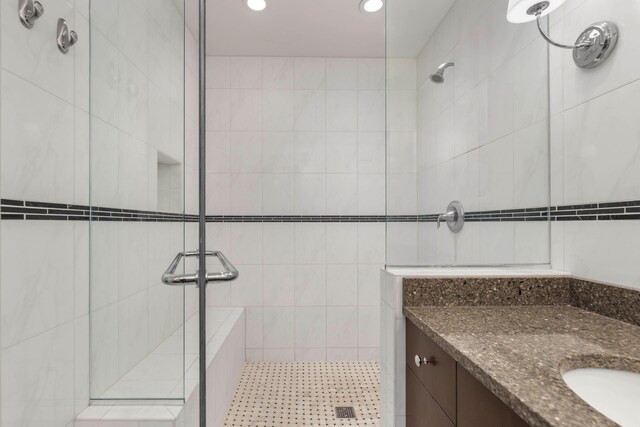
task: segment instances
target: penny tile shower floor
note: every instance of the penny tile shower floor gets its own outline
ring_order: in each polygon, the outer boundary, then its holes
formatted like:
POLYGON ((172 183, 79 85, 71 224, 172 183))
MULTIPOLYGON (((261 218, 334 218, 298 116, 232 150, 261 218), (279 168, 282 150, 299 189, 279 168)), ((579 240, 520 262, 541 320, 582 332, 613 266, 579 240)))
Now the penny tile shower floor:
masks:
POLYGON ((379 366, 377 362, 257 362, 246 364, 225 421, 226 427, 245 426, 257 427, 286 426, 376 426, 380 425, 379 384, 379 366), (350 407, 355 409, 355 419, 336 419, 335 407, 350 407))

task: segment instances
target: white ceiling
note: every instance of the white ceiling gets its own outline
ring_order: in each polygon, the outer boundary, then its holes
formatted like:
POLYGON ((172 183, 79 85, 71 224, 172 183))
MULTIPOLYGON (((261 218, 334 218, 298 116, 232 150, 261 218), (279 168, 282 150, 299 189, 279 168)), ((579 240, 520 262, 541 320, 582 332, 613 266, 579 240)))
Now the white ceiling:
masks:
MULTIPOLYGON (((245 7, 242 0, 209 0, 207 4, 207 54, 233 56, 314 56, 337 57, 385 57, 385 12, 387 16, 387 31, 388 57, 416 57, 455 0, 386 0, 386 10, 373 14, 362 13, 359 8, 359 0, 267 0, 268 7, 263 12, 254 12, 245 7)), ((197 11, 187 11, 187 19, 192 30, 197 27, 197 11)))

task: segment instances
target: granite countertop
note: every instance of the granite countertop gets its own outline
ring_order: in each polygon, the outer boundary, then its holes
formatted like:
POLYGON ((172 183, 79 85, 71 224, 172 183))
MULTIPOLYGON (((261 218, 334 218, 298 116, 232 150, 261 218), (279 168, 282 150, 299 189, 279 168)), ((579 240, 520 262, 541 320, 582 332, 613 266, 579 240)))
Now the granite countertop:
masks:
POLYGON ((562 372, 578 367, 607 367, 640 372, 640 327, 618 320, 568 305, 456 305, 436 306, 405 307, 404 311, 407 317, 520 416, 532 426, 568 426, 585 427, 618 425, 593 409, 567 387, 561 377, 562 372))

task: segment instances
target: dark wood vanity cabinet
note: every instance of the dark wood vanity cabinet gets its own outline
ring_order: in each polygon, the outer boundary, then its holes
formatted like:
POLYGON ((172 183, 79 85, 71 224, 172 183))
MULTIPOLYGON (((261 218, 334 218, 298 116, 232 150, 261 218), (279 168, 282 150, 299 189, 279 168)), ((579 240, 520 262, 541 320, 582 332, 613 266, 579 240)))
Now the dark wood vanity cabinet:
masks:
POLYGON ((524 427, 529 426, 496 396, 462 367, 450 356, 411 322, 407 320, 406 329, 406 427, 524 427))

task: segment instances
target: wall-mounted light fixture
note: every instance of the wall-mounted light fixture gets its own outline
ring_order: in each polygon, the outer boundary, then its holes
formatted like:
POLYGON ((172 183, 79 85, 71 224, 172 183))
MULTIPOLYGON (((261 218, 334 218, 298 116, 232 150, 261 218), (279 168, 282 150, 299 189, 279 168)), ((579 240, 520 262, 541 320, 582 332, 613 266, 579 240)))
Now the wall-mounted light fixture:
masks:
POLYGON ((243 0, 245 6, 254 11, 261 11, 265 9, 266 7, 266 1, 264 0, 243 0))
POLYGON ((362 0, 360 3, 360 10, 364 12, 371 13, 377 12, 382 9, 383 5, 384 5, 382 0, 362 0))
POLYGON ((562 5, 565 0, 510 0, 508 5, 507 20, 513 23, 523 23, 536 20, 540 34, 550 44, 556 47, 568 49, 572 49, 575 64, 581 68, 595 68, 604 62, 612 53, 617 43, 618 37, 618 27, 610 21, 603 21, 592 24, 580 34, 574 45, 565 45, 551 40, 541 27, 541 18, 547 15, 562 5))

